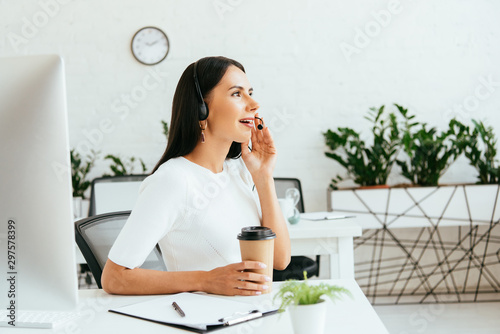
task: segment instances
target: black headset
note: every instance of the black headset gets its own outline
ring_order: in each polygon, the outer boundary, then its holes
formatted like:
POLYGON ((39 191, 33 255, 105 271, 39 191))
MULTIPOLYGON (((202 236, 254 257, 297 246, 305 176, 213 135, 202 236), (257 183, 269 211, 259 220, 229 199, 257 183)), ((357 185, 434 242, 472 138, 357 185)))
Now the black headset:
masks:
POLYGON ((197 60, 194 64, 193 74, 195 86, 200 102, 199 104, 198 115, 200 121, 206 120, 208 117, 209 113, 208 106, 205 102, 202 95, 198 79, 197 72, 197 65, 198 61, 197 60))

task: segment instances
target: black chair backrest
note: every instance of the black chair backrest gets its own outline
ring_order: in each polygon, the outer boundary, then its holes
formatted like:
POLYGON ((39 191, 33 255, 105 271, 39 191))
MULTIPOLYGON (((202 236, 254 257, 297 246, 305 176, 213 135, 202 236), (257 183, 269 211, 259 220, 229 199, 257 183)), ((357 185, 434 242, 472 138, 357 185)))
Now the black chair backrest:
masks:
MULTIPOLYGON (((89 217, 75 222, 75 236, 77 244, 81 251, 94 277, 98 287, 102 289, 101 282, 102 271, 107 260, 109 251, 125 223, 130 215, 130 211, 107 213, 89 217)), ((141 268, 160 270, 166 271, 166 268, 158 246, 152 250, 152 251, 141 268)))
POLYGON ((92 181, 91 188, 91 192, 89 210, 89 216, 110 212, 115 212, 133 209, 133 206, 138 196, 139 188, 141 183, 149 174, 141 174, 137 175, 113 176, 96 178, 92 181))
POLYGON ((300 198, 296 206, 299 212, 303 213, 305 210, 304 206, 303 195, 300 180, 296 178, 287 178, 275 177, 274 179, 277 196, 279 198, 284 198, 285 196, 286 190, 290 188, 297 188, 300 194, 300 198))

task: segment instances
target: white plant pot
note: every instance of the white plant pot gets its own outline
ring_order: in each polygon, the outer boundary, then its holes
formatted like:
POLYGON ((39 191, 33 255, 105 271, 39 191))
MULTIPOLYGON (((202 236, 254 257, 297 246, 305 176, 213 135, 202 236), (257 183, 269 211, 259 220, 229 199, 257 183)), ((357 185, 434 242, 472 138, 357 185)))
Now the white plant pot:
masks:
POLYGON ((81 202, 82 208, 82 218, 88 217, 89 208, 90 204, 90 200, 88 199, 82 199, 82 204, 81 202))
POLYGON ((81 197, 73 197, 73 217, 75 221, 87 217, 88 215, 89 206, 90 204, 88 199, 84 199, 81 197))
POLYGON ((289 306, 288 311, 290 312, 290 316, 294 330, 295 334, 324 334, 324 329, 326 314, 327 304, 323 299, 319 303, 310 305, 295 305, 289 306))
POLYGON ((434 187, 420 187, 398 188, 363 190, 359 189, 349 190, 337 190, 330 192, 330 207, 332 211, 337 211, 355 213, 360 219, 363 229, 376 228, 382 228, 381 222, 386 221, 391 223, 390 227, 434 227, 429 221, 439 222, 441 226, 447 225, 456 226, 462 222, 483 223, 489 224, 500 219, 499 185, 454 185, 434 187))
POLYGON ((82 216, 82 197, 73 197, 73 219, 76 220, 80 219, 82 216))
POLYGON ((364 190, 360 189, 344 190, 337 190, 330 192, 330 203, 332 211, 356 215, 352 221, 363 228, 363 237, 354 239, 356 279, 372 303, 408 303, 437 302, 446 296, 446 302, 485 301, 498 296, 498 285, 496 280, 500 275, 499 259, 498 255, 500 228, 500 185, 490 184, 488 185, 445 185, 436 187, 414 187, 364 190))

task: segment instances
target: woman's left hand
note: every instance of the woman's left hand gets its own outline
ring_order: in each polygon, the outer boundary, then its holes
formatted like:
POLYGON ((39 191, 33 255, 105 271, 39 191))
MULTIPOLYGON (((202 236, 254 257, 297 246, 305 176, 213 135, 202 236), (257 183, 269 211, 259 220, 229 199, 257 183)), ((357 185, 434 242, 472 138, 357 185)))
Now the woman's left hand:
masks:
POLYGON ((255 182, 255 176, 262 177, 272 177, 277 157, 277 153, 272 136, 268 127, 264 125, 264 129, 259 130, 254 127, 252 130, 251 138, 252 144, 252 150, 250 151, 248 147, 249 142, 241 143, 242 157, 246 166, 254 179, 255 182))

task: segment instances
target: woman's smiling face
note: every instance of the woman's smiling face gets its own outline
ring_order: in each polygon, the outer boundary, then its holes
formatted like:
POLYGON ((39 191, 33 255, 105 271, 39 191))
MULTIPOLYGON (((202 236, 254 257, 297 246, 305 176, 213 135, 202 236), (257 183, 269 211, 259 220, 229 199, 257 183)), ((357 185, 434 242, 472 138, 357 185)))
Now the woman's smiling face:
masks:
POLYGON ((249 140, 251 136, 251 132, 254 127, 254 118, 259 105, 252 97, 253 90, 245 73, 236 66, 230 66, 218 84, 212 90, 206 100, 209 108, 209 116, 207 120, 207 136, 212 140, 216 138, 223 141, 244 143, 249 140))

